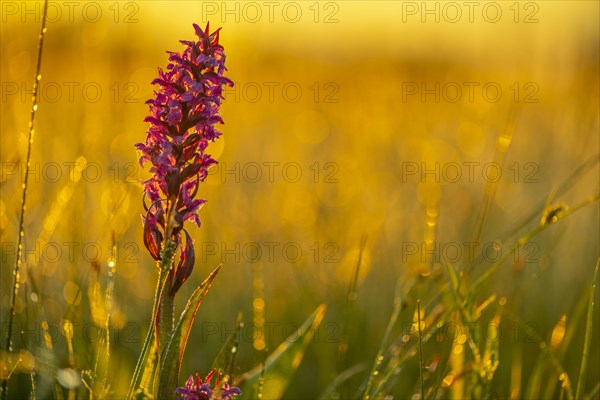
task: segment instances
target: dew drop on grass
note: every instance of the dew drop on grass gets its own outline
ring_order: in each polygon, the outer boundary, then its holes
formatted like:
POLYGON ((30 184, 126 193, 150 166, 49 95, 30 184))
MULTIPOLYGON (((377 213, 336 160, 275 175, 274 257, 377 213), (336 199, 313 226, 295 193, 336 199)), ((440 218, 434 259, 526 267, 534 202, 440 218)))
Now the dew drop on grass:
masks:
POLYGON ((555 326, 552 332, 550 342, 550 347, 554 350, 562 343, 565 335, 566 329, 566 314, 564 314, 555 326))
POLYGON ((451 373, 444 377, 442 384, 442 387, 448 387, 453 383, 454 379, 454 375, 451 373))
POLYGON ((498 137, 497 146, 498 150, 504 152, 506 152, 511 142, 511 136, 506 135, 502 135, 498 137))
POLYGON ((420 276, 424 278, 430 277, 431 273, 428 269, 424 269, 427 268, 425 265, 426 264, 422 264, 423 268, 419 271, 420 276))
POLYGON ((77 371, 71 368, 65 368, 63 369, 59 369, 56 373, 56 378, 59 384, 66 389, 71 390, 75 389, 79 387, 81 383, 81 379, 77 371))

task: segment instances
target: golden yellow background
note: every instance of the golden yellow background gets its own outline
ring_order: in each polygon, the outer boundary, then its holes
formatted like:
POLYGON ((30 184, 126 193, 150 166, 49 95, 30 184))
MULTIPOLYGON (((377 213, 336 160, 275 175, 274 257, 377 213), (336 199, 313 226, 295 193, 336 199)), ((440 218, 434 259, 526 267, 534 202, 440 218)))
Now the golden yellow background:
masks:
MULTIPOLYGON (((60 2, 51 7, 41 69, 42 87, 31 160, 38 173, 30 179, 25 226, 28 267, 40 286, 41 302, 49 320, 95 320, 77 290, 86 291, 92 263, 84 247, 100 248, 99 263, 105 269, 113 231, 119 246, 113 322, 120 327, 133 322, 133 342, 116 342, 112 357, 113 390, 125 391, 149 318, 157 271, 141 242, 141 185, 148 171, 138 168, 134 144, 144 140, 147 124, 143 122, 157 67, 167 65, 166 50, 181 51, 180 39, 193 40, 192 23, 222 27, 221 42, 226 48, 228 75, 236 84, 222 105, 224 137, 208 149, 222 164, 201 188, 199 195, 209 201, 201 212, 202 228, 189 227, 196 242, 197 264, 181 299, 220 261, 225 266, 205 302, 188 347, 183 374, 207 370, 222 341, 223 326, 231 330, 239 310, 247 323, 300 323, 321 302, 330 304, 327 317, 333 341, 315 340, 288 393, 292 397, 317 396, 335 375, 345 299, 363 237, 367 238, 360 270, 356 317, 352 324, 350 360, 371 366, 390 312, 394 283, 399 275, 424 272, 421 259, 402 255, 403 245, 432 239, 443 244, 472 241, 486 182, 477 168, 473 181, 402 176, 407 163, 492 163, 499 135, 505 132, 512 114, 517 116, 497 191, 481 240, 496 241, 516 225, 523 234, 522 220, 548 201, 573 205, 598 192, 598 165, 577 176, 573 189, 555 199, 552 195, 582 162, 599 154, 599 2, 590 1, 496 2, 503 13, 498 23, 487 22, 478 6, 471 22, 461 1, 462 19, 453 24, 447 2, 427 2, 427 8, 439 7, 440 16, 405 13, 425 3, 392 1, 277 2, 271 22, 265 2, 126 1, 101 1, 92 6, 77 1, 71 18, 68 7, 60 2), (465 92, 457 103, 419 94, 403 97, 407 83, 430 87, 477 82, 472 103, 465 92), (498 102, 486 101, 480 89, 490 81, 503 89, 498 102), (297 182, 282 174, 289 162, 299 167, 302 175, 297 182), (537 183, 525 181, 526 163, 535 163, 537 183), (281 251, 288 244, 303 251, 297 262, 281 251), (49 252, 51 242, 64 252, 57 260, 49 252), (253 262, 254 242, 263 251, 260 262, 253 262), (74 257, 67 257, 69 242, 76 242, 74 257), (297 102, 289 100, 298 86, 302 92, 297 102), (274 242, 274 259, 268 259, 268 243, 274 242), (206 334, 207 324, 218 327, 218 334, 206 334), (535 87, 534 104, 523 101, 535 87), (68 168, 73 161, 89 175, 68 168), (298 22, 290 22, 296 9, 301 10, 298 22), (532 11, 537 22, 523 22, 532 11), (262 178, 253 182, 257 166, 262 178), (254 13, 255 3, 261 11, 260 19, 254 13), (95 102, 95 87, 103 90, 95 102)), ((2 2, 1 52, 2 100, 0 235, 2 242, 2 316, 7 312, 16 238, 29 114, 42 2, 2 2), (22 13, 25 6, 35 14, 22 13)), ((491 292, 521 298, 520 317, 538 324, 542 337, 573 306, 589 279, 599 251, 599 212, 595 203, 537 237, 536 260, 515 276, 508 262, 501 268, 491 292)), ((263 359, 255 347, 274 349, 286 334, 277 327, 264 344, 242 338, 238 362, 242 373, 263 359)), ((18 315, 35 314, 23 273, 18 315)), ((85 350, 85 340, 75 332, 75 345, 85 350)), ((591 360, 592 376, 598 376, 598 358, 591 360)), ((499 386, 508 373, 500 367, 499 386)), ((78 366, 90 361, 78 355, 78 366)))

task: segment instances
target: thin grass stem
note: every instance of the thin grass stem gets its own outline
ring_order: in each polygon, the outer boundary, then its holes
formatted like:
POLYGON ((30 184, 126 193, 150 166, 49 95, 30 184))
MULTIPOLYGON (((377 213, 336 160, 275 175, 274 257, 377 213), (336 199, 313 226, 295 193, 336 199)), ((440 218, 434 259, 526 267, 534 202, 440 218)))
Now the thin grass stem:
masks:
MULTIPOLYGON (((496 146, 496 150, 494 158, 494 163, 501 166, 503 165, 506 153, 508 151, 516 124, 518 119, 519 113, 518 109, 513 109, 510 114, 508 122, 504 133, 500 134, 497 140, 496 146)), ((489 180, 486 185, 483 199, 481 204, 477 228, 474 242, 479 242, 490 210, 498 187, 498 181, 489 180)))
POLYGON ((419 373, 420 377, 421 395, 421 400, 425 400, 424 380, 423 377, 423 356, 422 345, 421 322, 420 301, 418 298, 417 303, 418 336, 419 348, 419 373))
MULTIPOLYGON (((19 281, 19 273, 21 268, 23 248, 24 233, 24 222, 26 206, 26 202, 31 155, 34 133, 34 125, 39 99, 38 90, 41 77, 40 73, 44 38, 46 31, 46 27, 48 0, 45 0, 43 11, 42 22, 38 44, 38 52, 36 69, 33 87, 32 106, 30 117, 29 128, 25 173, 23 180, 22 189, 21 206, 18 232, 17 249, 17 254, 13 271, 13 281, 7 334, 5 347, 9 356, 12 351, 13 329, 16 301, 18 295, 19 281)), ((1 399, 8 399, 8 378, 2 381, 1 399)))
POLYGON ((482 274, 471 286, 471 291, 473 292, 493 275, 499 267, 508 257, 512 256, 517 249, 529 241, 540 232, 546 229, 551 225, 589 204, 599 200, 600 198, 600 194, 597 194, 573 207, 566 210, 561 213, 556 215, 556 219, 550 222, 541 224, 539 225, 533 230, 519 239, 518 242, 519 246, 512 246, 510 252, 506 252, 500 259, 500 260, 482 274))
POLYGON ((596 283, 598 275, 598 271, 600 266, 600 258, 599 258, 596 265, 590 293, 589 302, 587 312, 586 328, 585 332, 584 345, 580 369, 580 373, 578 379, 576 393, 575 397, 577 400, 582 399, 584 394, 587 375, 587 370, 591 348, 593 321, 594 298, 596 289, 596 283))

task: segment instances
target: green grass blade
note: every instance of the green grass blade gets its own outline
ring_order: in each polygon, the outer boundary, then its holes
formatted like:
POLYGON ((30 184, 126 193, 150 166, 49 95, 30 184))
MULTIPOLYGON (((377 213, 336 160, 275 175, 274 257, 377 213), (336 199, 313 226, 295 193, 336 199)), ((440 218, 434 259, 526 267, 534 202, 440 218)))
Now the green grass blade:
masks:
POLYGON ((423 357, 422 342, 421 321, 421 317, 420 300, 417 300, 417 313, 418 317, 417 321, 418 325, 418 332, 419 354, 419 376, 421 392, 421 400, 425 400, 424 380, 423 377, 423 357))
POLYGON ((437 378, 431 387, 429 396, 426 396, 426 398, 431 399, 437 399, 439 398, 437 394, 442 386, 444 377, 446 376, 449 371, 448 366, 450 359, 452 351, 452 346, 445 346, 442 352, 438 366, 436 369, 440 371, 437 378))
POLYGON ((525 394, 525 398, 540 398, 540 393, 541 387, 543 374, 545 370, 546 360, 547 358, 546 353, 540 353, 537 360, 532 373, 529 378, 525 394))
POLYGON ((205 280, 191 295, 171 336, 166 345, 162 357, 161 368, 159 375, 158 389, 156 395, 156 399, 170 399, 175 398, 174 389, 178 387, 179 374, 182 360, 186 346, 195 317, 200 306, 205 296, 210 288, 222 265, 218 265, 205 280))
POLYGON ((458 302, 460 296, 459 295, 459 291, 460 285, 459 278, 453 266, 448 262, 444 262, 444 264, 447 268, 447 269, 451 284, 453 293, 458 302))
MULTIPOLYGON (((586 292, 583 292, 573 310, 568 314, 570 317, 566 322, 565 333, 560 346, 557 351, 557 356, 560 361, 564 362, 565 355, 567 355, 571 344, 578 333, 577 329, 587 309, 588 297, 586 292)), ((551 398, 555 392, 558 381, 558 376, 554 374, 547 379, 548 383, 546 386, 544 398, 551 398)))
POLYGON ((234 365, 236 355, 238 351, 239 343, 239 334, 244 325, 242 321, 242 314, 239 312, 236 322, 236 328, 227 339, 219 351, 212 364, 211 369, 215 369, 223 371, 225 375, 231 377, 234 365))
POLYGON ((364 249, 366 242, 366 238, 364 235, 361 239, 359 253, 357 258, 353 277, 350 281, 348 287, 345 304, 343 310, 343 318, 341 330, 341 342, 339 347, 338 345, 338 372, 347 369, 347 355, 349 336, 348 327, 358 295, 358 284, 360 273, 360 266, 361 266, 364 249))
POLYGON ((333 399, 334 397, 332 396, 341 385, 348 380, 354 376, 364 371, 367 367, 363 364, 357 364, 353 366, 337 375, 332 381, 325 389, 319 397, 322 400, 333 399))
POLYGON ((401 311, 404 300, 415 283, 415 278, 410 278, 405 281, 400 276, 397 280, 393 303, 393 309, 389 319, 387 325, 384 335, 376 356, 371 370, 367 380, 363 395, 363 398, 368 398, 377 396, 378 392, 375 385, 375 377, 380 375, 380 370, 382 366, 384 358, 384 354, 389 343, 393 328, 395 326, 401 311))
POLYGON ((392 330, 395 325, 401 310, 402 300, 397 296, 394 301, 394 307, 391 315, 382 341, 374 362, 368 380, 364 394, 363 399, 368 399, 371 395, 371 389, 374 384, 374 380, 377 375, 379 375, 379 370, 384 358, 385 345, 387 347, 392 330))
MULTIPOLYGON (((581 164, 563 181, 559 185, 553 195, 554 198, 560 197, 566 193, 590 171, 600 162, 600 154, 596 154, 585 161, 581 164)), ((539 217, 539 216, 547 206, 547 200, 540 200, 532 210, 527 217, 518 220, 507 230, 500 236, 503 241, 508 240, 515 235, 525 226, 526 226, 539 217)))
POLYGON ((600 263, 600 258, 599 258, 596 265, 590 293, 587 313, 586 326, 583 351, 581 364, 576 393, 576 399, 582 399, 583 397, 587 375, 587 369, 589 358, 591 345, 593 321, 593 316, 594 300, 596 285, 600 263))
MULTIPOLYGON (((559 359, 557 357, 552 350, 548 342, 541 337, 536 331, 530 328, 516 315, 510 311, 504 310, 504 316, 517 325, 517 328, 531 339, 538 343, 541 353, 538 359, 538 364, 545 364, 546 359, 559 377, 559 379, 562 383, 562 389, 565 393, 568 399, 573 399, 572 386, 569 375, 559 359)), ((525 398, 537 398, 534 396, 530 396, 529 393, 535 390, 528 387, 532 385, 532 379, 536 378, 533 374, 535 374, 538 367, 535 367, 532 375, 529 380, 525 398)))
POLYGON ((255 392, 254 386, 258 383, 261 376, 264 372, 264 384, 262 392, 262 398, 272 400, 281 399, 302 359, 306 349, 313 337, 316 330, 323 319, 327 308, 325 304, 321 304, 309 317, 297 331, 286 339, 267 359, 264 365, 264 369, 260 366, 253 369, 242 376, 239 385, 243 393, 247 396, 255 392))
MULTIPOLYGON (((371 398, 378 398, 383 397, 396 385, 399 375, 405 364, 417 354, 418 350, 418 343, 405 344, 402 337, 410 332, 403 332, 390 343, 386 352, 388 355, 389 361, 383 370, 378 374, 379 378, 371 393, 371 398)), ((430 315, 432 318, 429 325, 431 329, 427 334, 422 337, 422 342, 426 343, 437 335, 441 331, 441 327, 437 322, 446 321, 455 308, 450 308, 437 315, 432 313, 430 315)), ((433 303, 431 303, 423 309, 430 308, 433 303)))
MULTIPOLYGON (((504 163, 505 155, 509 148, 518 118, 519 111, 515 107, 511 112, 504 132, 499 135, 496 142, 496 151, 494 157, 494 164, 502 166, 504 163)), ((499 181, 488 180, 485 187, 484 197, 481 204, 474 242, 479 242, 489 213, 494 200, 497 189, 499 185, 499 181)))
POLYGON ((154 321, 162 284, 166 272, 161 269, 159 273, 155 294, 151 320, 145 341, 144 342, 141 353, 136 364, 127 397, 125 398, 130 399, 135 396, 148 391, 149 382, 157 363, 156 351, 155 328, 155 323, 154 321), (144 381, 144 375, 146 378, 144 381))
POLYGON ((513 246, 509 252, 505 252, 500 258, 500 260, 493 265, 477 278, 474 283, 470 285, 470 291, 473 293, 484 283, 490 278, 491 278, 499 267, 507 259, 513 255, 517 248, 521 247, 530 241, 531 239, 544 230, 560 221, 566 217, 580 210, 586 206, 599 200, 600 200, 600 193, 592 196, 571 208, 565 209, 555 215, 554 218, 544 223, 540 223, 537 227, 527 234, 521 237, 517 242, 519 246, 513 246))
POLYGON ((588 393, 587 398, 592 399, 596 398, 597 397, 599 392, 600 392, 600 382, 596 384, 592 390, 588 393))

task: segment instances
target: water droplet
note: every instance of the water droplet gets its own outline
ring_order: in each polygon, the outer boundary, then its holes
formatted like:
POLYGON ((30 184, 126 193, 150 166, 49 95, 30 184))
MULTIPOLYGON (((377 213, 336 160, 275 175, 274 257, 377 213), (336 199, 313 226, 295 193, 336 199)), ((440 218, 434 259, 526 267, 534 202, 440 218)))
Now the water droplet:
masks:
POLYGON ((544 212, 541 219, 540 224, 543 225, 548 225, 557 222, 564 212, 568 210, 568 206, 565 204, 557 204, 548 207, 544 212))
POLYGON ((81 379, 78 373, 74 369, 70 368, 66 368, 64 369, 59 369, 56 374, 56 378, 59 384, 63 387, 70 390, 75 389, 81 385, 81 379))

